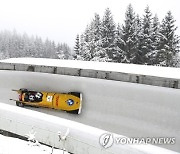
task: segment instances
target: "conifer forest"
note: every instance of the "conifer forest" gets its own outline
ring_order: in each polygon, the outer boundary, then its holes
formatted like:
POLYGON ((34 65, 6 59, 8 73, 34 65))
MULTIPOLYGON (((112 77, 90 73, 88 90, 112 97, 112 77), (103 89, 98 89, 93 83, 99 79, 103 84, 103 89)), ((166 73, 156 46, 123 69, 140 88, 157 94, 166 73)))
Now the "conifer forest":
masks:
POLYGON ((175 20, 171 11, 169 11, 165 14, 163 19, 160 21, 157 14, 153 14, 148 5, 144 10, 144 14, 141 16, 136 14, 131 4, 130 3, 127 7, 125 14, 125 20, 120 23, 116 23, 113 18, 113 15, 110 8, 105 9, 104 14, 101 18, 96 12, 93 18, 86 27, 84 27, 83 33, 77 35, 74 41, 74 47, 70 47, 67 43, 56 43, 48 39, 43 41, 41 37, 28 36, 26 33, 22 34, 18 34, 15 29, 13 32, 5 30, 0 32, 0 59, 12 58, 17 57, 33 57, 44 58, 65 59, 69 59, 91 61, 109 62, 122 63, 128 63, 148 65, 164 66, 169 67, 179 67, 180 65, 179 55, 180 47, 180 37, 176 33, 177 28, 175 20))

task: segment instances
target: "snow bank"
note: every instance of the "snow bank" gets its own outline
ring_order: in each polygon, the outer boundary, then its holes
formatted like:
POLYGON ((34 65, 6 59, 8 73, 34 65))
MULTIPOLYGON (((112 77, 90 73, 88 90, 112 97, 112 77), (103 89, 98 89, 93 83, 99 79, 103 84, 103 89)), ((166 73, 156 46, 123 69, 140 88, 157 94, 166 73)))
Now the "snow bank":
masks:
POLYGON ((29 142, 21 140, 16 138, 8 137, 1 135, 0 136, 0 154, 52 154, 53 151, 53 154, 67 154, 69 153, 67 152, 62 153, 64 152, 62 150, 54 149, 51 148, 47 146, 39 144, 40 145, 34 145, 29 142))

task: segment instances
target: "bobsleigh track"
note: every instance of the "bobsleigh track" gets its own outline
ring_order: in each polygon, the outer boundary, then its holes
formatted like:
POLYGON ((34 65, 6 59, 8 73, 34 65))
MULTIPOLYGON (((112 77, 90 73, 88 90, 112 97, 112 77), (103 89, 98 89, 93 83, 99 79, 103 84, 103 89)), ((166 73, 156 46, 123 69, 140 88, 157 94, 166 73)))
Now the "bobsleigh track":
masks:
POLYGON ((92 126, 129 137, 175 137, 177 142, 173 145, 157 145, 164 148, 179 152, 180 152, 180 101, 180 89, 175 89, 160 87, 117 81, 79 77, 72 76, 51 74, 46 73, 28 72, 16 71, 0 70, 0 101, 8 104, 15 105, 15 102, 8 100, 11 98, 17 98, 17 94, 10 89, 26 88, 39 91, 69 92, 74 91, 81 91, 83 95, 82 113, 78 115, 69 114, 62 111, 44 108, 36 108, 26 107, 26 108, 68 119, 92 126))

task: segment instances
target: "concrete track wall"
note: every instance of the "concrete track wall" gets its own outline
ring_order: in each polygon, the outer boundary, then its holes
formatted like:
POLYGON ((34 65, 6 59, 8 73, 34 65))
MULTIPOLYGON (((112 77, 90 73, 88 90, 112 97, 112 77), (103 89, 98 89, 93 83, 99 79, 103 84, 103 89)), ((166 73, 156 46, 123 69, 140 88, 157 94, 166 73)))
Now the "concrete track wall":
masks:
POLYGON ((147 75, 135 74, 125 73, 121 72, 107 71, 98 70, 88 69, 75 68, 65 67, 60 67, 37 65, 12 63, 0 62, 0 70, 4 70, 23 71, 37 72, 48 73, 57 74, 74 76, 85 77, 102 79, 119 81, 135 83, 150 85, 165 87, 180 89, 180 79, 172 78, 159 77, 147 75))

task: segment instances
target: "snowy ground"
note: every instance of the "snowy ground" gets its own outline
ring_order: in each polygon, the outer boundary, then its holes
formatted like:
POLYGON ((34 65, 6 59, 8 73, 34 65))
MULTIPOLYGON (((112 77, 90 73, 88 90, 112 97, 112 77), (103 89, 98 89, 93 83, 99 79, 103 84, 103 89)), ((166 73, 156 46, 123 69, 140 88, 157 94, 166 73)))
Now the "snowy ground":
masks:
POLYGON ((62 150, 54 149, 52 151, 52 148, 44 145, 38 144, 40 145, 30 143, 30 142, 22 140, 16 138, 8 137, 1 135, 0 136, 0 154, 64 154, 68 154, 68 152, 63 152, 62 150))

